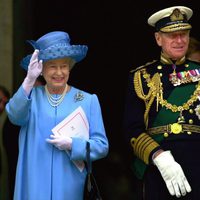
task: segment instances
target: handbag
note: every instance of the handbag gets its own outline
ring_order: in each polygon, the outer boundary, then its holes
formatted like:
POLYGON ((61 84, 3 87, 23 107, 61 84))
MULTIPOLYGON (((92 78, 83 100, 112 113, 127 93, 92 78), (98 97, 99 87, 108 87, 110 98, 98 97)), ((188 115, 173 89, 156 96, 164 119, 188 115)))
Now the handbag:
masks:
POLYGON ((86 164, 87 174, 85 182, 84 193, 84 200, 102 200, 98 186, 95 178, 92 172, 92 163, 90 157, 90 144, 88 141, 86 144, 86 164))

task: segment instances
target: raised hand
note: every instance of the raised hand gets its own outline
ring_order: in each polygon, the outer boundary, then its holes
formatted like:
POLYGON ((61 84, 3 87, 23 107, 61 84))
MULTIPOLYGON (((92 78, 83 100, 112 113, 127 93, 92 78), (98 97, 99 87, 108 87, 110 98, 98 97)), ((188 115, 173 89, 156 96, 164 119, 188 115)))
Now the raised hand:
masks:
POLYGON ((38 63, 38 58, 39 50, 36 49, 33 54, 30 60, 26 77, 24 80, 22 85, 27 95, 29 95, 31 91, 38 76, 41 74, 43 66, 42 61, 41 59, 38 63))

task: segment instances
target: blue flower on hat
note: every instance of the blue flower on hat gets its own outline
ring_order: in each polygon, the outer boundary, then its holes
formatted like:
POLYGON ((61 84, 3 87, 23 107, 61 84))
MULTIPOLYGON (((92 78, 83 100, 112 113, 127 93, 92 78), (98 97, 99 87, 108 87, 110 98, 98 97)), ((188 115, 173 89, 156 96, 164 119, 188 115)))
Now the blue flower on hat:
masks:
MULTIPOLYGON (((40 51, 39 54, 39 60, 43 60, 43 62, 50 60, 68 57, 68 58, 72 58, 76 62, 78 62, 85 58, 88 48, 86 45, 71 45, 70 43, 70 39, 68 33, 61 31, 55 31, 48 33, 39 38, 37 41, 31 40, 26 41, 32 45, 34 49, 38 49, 40 51)), ((30 54, 23 58, 20 64, 25 70, 27 70, 32 54, 30 54)))

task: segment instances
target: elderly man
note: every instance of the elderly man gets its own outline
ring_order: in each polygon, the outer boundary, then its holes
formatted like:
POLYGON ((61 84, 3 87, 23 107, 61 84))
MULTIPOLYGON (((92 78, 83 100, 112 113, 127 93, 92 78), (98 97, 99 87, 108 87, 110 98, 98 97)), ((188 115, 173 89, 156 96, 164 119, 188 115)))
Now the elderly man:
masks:
POLYGON ((188 48, 191 25, 189 22, 193 12, 190 8, 182 6, 174 6, 159 11, 150 16, 147 23, 155 28, 155 39, 158 45, 161 49, 160 59, 148 63, 130 71, 129 86, 126 103, 124 123, 127 136, 134 153, 133 169, 139 182, 138 199, 153 200, 166 200, 180 198, 191 200, 199 200, 200 196, 200 189, 199 185, 200 175, 199 171, 200 167, 200 160, 199 156, 200 148, 200 104, 199 100, 200 94, 199 74, 200 66, 196 63, 188 60, 184 57, 188 48))

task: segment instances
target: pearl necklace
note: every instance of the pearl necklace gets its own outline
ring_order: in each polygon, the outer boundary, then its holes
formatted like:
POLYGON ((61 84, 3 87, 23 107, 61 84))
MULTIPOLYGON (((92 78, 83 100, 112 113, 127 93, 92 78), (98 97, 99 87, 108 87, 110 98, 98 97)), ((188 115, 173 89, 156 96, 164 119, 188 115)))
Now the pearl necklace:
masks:
POLYGON ((47 95, 47 98, 49 103, 52 107, 56 107, 61 104, 64 98, 66 93, 68 90, 69 89, 67 83, 66 86, 62 94, 57 97, 55 97, 51 94, 49 92, 47 88, 47 85, 45 85, 45 91, 47 95))

